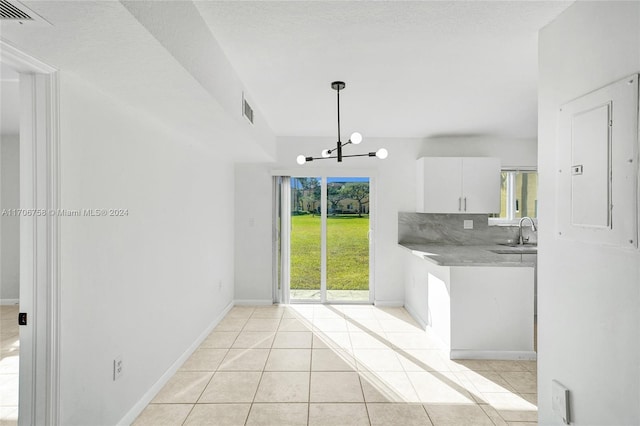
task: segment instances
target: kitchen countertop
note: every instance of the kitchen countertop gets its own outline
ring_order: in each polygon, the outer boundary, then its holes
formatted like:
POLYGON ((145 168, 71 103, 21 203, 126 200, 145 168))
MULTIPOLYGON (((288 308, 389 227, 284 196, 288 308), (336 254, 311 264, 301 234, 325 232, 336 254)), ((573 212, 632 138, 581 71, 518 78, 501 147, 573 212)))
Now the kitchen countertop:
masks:
MULTIPOLYGON (((445 266, 477 266, 512 267, 534 267, 536 262, 533 254, 529 253, 519 253, 518 251, 522 247, 511 247, 497 244, 491 245, 453 245, 433 244, 399 243, 400 246, 408 250, 413 254, 419 257, 438 265, 445 266), (513 250, 515 253, 503 254, 495 253, 491 250, 513 250)), ((537 249, 537 246, 525 246, 526 249, 537 249)))

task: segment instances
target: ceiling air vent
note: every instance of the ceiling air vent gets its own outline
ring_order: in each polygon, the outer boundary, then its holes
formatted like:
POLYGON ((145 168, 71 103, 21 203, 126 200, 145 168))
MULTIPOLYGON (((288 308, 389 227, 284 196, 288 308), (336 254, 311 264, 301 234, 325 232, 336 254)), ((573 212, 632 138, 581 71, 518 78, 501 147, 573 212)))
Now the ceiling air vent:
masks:
POLYGON ((4 20, 19 21, 23 21, 27 20, 30 21, 34 19, 31 16, 8 1, 6 0, 0 0, 0 19, 4 20))
POLYGON ((51 26, 51 24, 32 10, 27 7, 23 4, 16 0, 0 0, 0 20, 3 25, 26 25, 39 27, 46 26, 51 26))
POLYGON ((253 124, 254 121, 253 110, 249 104, 244 97, 244 93, 243 95, 243 115, 253 124))

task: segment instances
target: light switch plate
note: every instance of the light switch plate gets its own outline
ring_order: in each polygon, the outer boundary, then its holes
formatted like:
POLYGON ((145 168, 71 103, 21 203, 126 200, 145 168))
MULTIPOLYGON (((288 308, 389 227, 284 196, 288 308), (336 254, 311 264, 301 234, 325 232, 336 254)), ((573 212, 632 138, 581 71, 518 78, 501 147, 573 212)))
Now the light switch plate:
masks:
POLYGON ((463 228, 466 229, 473 229, 474 225, 473 220, 464 220, 463 224, 463 228))
POLYGON ((569 390, 557 381, 552 379, 552 410, 562 418, 564 424, 570 424, 571 419, 570 418, 569 395, 569 390))

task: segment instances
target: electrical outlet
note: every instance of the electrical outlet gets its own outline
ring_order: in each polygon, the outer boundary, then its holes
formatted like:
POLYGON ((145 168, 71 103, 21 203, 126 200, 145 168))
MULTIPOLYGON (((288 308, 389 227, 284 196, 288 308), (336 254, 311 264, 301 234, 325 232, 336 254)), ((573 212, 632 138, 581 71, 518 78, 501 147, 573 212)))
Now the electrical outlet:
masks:
POLYGON ((119 356, 113 360, 113 379, 114 381, 118 379, 122 376, 123 372, 123 363, 122 356, 119 356))
POLYGON ((556 414, 560 416, 565 424, 569 424, 571 420, 570 417, 569 394, 569 390, 557 381, 552 379, 552 409, 556 414))
POLYGON ((464 220, 463 225, 463 229, 473 229, 474 227, 474 225, 473 220, 464 220))

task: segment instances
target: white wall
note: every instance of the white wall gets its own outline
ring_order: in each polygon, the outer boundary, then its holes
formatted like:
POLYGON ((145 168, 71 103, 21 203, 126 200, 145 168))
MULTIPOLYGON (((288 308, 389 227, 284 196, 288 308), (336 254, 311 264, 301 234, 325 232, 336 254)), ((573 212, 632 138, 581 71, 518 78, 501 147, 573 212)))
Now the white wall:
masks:
MULTIPOLYGON (((122 104, 71 74, 61 72, 61 207, 65 209, 128 208, 127 217, 66 217, 61 219, 61 425, 115 425, 216 319, 233 299, 233 167, 220 149, 216 153, 206 151, 140 111, 122 104), (123 356, 124 374, 118 381, 112 381, 112 360, 119 355, 123 356)), ((221 138, 225 135, 212 135, 212 141, 221 138)))
POLYGON ((537 164, 537 139, 508 139, 496 137, 484 136, 448 136, 446 137, 435 137, 426 139, 420 154, 424 156, 468 156, 487 157, 491 156, 501 158, 501 166, 505 168, 508 167, 535 167, 537 164))
POLYGON ((224 109, 233 120, 238 129, 254 142, 253 149, 242 152, 243 159, 252 156, 256 158, 273 158, 276 150, 275 137, 258 106, 251 98, 248 88, 242 83, 218 42, 212 35, 200 12, 197 2, 157 2, 123 1, 122 4, 173 56, 224 109), (252 124, 240 114, 241 94, 252 106, 254 113, 254 120, 252 124), (189 29, 183 32, 178 28, 189 29))
POLYGON ((640 70, 640 2, 577 2, 539 33, 539 123, 540 221, 550 225, 540 227, 538 266, 538 382, 539 424, 562 424, 551 410, 551 381, 555 378, 571 390, 572 425, 623 425, 640 424, 640 267, 640 254, 635 251, 558 239, 553 232, 556 213, 556 198, 569 195, 556 193, 556 136, 558 108, 564 103, 640 70))
MULTIPOLYGON (((10 303, 19 298, 20 266, 19 260, 20 236, 20 221, 18 216, 11 216, 3 215, 0 219, 0 301, 10 303)), ((0 141, 0 210, 9 209, 16 209, 20 208, 19 197, 19 135, 2 135, 0 141)))
POLYGON ((235 171, 235 255, 234 261, 235 269, 235 276, 234 299, 242 303, 270 303, 272 298, 272 191, 270 167, 264 164, 236 164, 235 171))
MULTIPOLYGON (((434 325, 429 315, 433 309, 429 309, 429 292, 428 285, 430 278, 440 280, 448 286, 450 268, 444 267, 437 265, 426 265, 426 260, 418 257, 406 248, 402 253, 404 265, 405 301, 404 306, 423 328, 434 325)), ((450 347, 450 330, 448 322, 446 330, 436 330, 437 336, 444 336, 443 343, 450 347)), ((441 313, 444 309, 448 312, 450 307, 448 303, 439 306, 441 313)), ((444 324, 435 324, 437 328, 444 324)))
POLYGON ((503 158, 503 164, 511 166, 536 166, 535 140, 516 141, 492 138, 468 137, 428 139, 422 140, 418 139, 366 138, 359 146, 349 146, 344 150, 355 153, 364 153, 386 147, 390 155, 385 161, 374 158, 346 158, 341 165, 334 160, 315 161, 299 167, 295 161, 298 154, 319 155, 320 151, 333 145, 333 138, 302 138, 284 137, 278 139, 278 161, 274 163, 246 164, 236 166, 236 229, 235 234, 236 248, 235 271, 236 277, 235 298, 244 300, 271 299, 271 207, 271 170, 283 170, 301 173, 308 173, 314 170, 331 172, 338 176, 342 173, 374 174, 376 191, 375 242, 375 299, 377 303, 387 303, 400 304, 404 303, 403 262, 401 249, 397 246, 398 232, 398 211, 415 211, 416 159, 424 155, 457 156, 494 156, 503 158))

